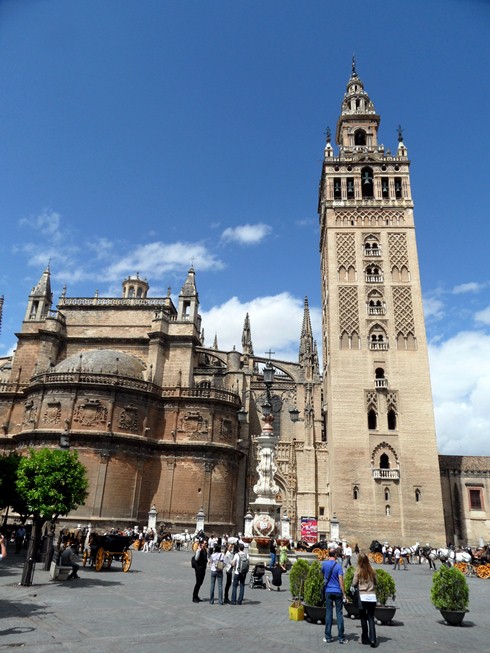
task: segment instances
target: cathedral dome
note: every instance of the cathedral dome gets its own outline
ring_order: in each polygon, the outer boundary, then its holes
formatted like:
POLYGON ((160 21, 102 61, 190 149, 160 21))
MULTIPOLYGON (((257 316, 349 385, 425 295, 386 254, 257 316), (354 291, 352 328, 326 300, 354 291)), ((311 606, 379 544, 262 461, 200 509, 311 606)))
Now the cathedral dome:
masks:
POLYGON ((117 374, 128 377, 143 379, 144 375, 145 365, 138 359, 128 354, 116 350, 104 349, 91 350, 70 356, 54 367, 53 372, 86 372, 104 374, 117 374))

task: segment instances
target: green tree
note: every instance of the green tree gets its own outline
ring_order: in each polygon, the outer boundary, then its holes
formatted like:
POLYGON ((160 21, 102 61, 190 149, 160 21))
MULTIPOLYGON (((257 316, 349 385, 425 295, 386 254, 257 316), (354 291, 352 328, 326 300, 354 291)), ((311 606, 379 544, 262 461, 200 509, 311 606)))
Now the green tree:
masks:
POLYGON ((85 467, 79 462, 77 452, 58 449, 46 449, 30 450, 28 456, 22 458, 18 467, 16 484, 19 494, 26 502, 28 509, 33 521, 33 528, 26 561, 22 578, 21 585, 31 585, 35 561, 43 526, 46 521, 54 521, 61 515, 66 515, 83 504, 87 496, 88 481, 85 467))
POLYGON ((20 515, 22 523, 25 523, 29 512, 25 501, 18 492, 16 484, 18 469, 22 456, 15 452, 9 454, 0 456, 0 509, 5 509, 3 525, 5 526, 8 518, 9 508, 11 508, 20 515))

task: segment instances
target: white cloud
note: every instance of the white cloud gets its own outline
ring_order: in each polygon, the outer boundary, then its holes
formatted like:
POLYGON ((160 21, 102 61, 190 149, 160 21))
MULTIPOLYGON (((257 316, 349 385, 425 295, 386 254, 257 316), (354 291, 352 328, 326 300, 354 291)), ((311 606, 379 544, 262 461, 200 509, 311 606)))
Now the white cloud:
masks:
POLYGON ((444 304, 442 300, 434 296, 424 296, 423 303, 423 307, 425 318, 426 320, 431 319, 441 319, 444 315, 444 304))
POLYGON ((272 230, 270 226, 262 223, 258 223, 256 224, 247 224, 231 228, 231 227, 224 230, 221 236, 222 240, 227 241, 232 241, 247 245, 252 245, 260 243, 266 236, 270 234, 272 230))
POLYGON ((120 280, 129 274, 139 273, 143 276, 154 279, 160 279, 162 275, 175 271, 185 270, 192 265, 200 271, 224 269, 224 263, 220 260, 203 245, 198 243, 192 243, 178 242, 169 244, 160 242, 154 242, 136 247, 133 251, 107 267, 103 273, 106 279, 114 281, 120 280))
POLYGON ((488 285, 487 283, 473 282, 469 282, 467 283, 461 284, 454 287, 452 291, 453 295, 454 294, 477 293, 486 288, 488 285))
POLYGON ((60 214, 46 208, 43 212, 38 215, 32 215, 27 218, 21 218, 19 221, 19 225, 23 227, 27 227, 32 230, 37 232, 51 240, 59 241, 62 237, 61 228, 61 218, 60 214))
POLYGON ((459 333, 455 336, 443 342, 429 345, 429 352, 437 434, 440 453, 464 455, 490 455, 490 403, 488 399, 490 392, 490 336, 482 332, 472 332, 468 331, 459 333))
POLYGON ((490 324, 490 306, 480 311, 476 312, 474 316, 475 321, 480 322, 484 324, 490 324))
MULTIPOLYGON (((223 304, 202 313, 202 323, 205 331, 206 345, 211 347, 216 333, 220 350, 232 350, 235 345, 236 350, 242 351, 241 340, 245 315, 249 313, 253 346, 255 355, 265 357, 269 348, 274 352, 273 359, 297 361, 303 314, 303 300, 286 292, 273 296, 259 297, 243 303, 235 296, 223 304)), ((319 308, 309 306, 313 332, 320 348, 321 313, 319 308)))

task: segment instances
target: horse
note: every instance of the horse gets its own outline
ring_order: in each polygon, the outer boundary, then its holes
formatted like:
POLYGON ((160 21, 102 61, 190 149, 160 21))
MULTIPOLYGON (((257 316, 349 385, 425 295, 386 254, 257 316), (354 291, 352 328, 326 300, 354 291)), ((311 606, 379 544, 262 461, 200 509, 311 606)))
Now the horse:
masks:
POLYGON ((183 550, 188 551, 191 540, 191 535, 186 530, 184 533, 174 534, 172 536, 172 540, 174 544, 175 549, 179 551, 183 549, 183 550))

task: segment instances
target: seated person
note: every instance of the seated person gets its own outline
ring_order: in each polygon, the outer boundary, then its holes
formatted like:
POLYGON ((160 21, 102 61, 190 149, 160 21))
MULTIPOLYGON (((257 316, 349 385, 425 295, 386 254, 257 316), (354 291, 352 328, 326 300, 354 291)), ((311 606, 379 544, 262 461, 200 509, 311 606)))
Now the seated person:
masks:
POLYGON ((77 573, 80 567, 80 559, 74 551, 71 546, 67 546, 61 555, 60 564, 63 566, 72 566, 72 571, 67 578, 68 580, 81 578, 77 573))
POLYGON ((282 584, 282 574, 286 572, 286 567, 278 562, 271 568, 271 576, 266 575, 266 585, 268 590, 271 591, 273 587, 277 588, 277 591, 280 591, 280 587, 282 584))

